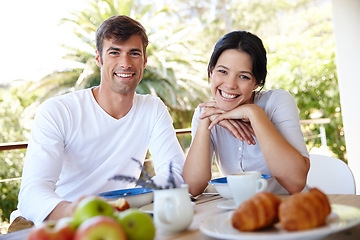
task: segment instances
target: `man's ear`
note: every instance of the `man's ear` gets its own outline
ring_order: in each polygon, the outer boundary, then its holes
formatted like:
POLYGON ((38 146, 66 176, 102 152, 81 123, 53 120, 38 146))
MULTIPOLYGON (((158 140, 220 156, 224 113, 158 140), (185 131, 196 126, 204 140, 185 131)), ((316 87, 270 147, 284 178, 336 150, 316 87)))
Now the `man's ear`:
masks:
POLYGON ((98 67, 102 67, 102 63, 100 55, 98 50, 96 48, 95 52, 96 56, 95 54, 95 60, 98 67))
POLYGON ((144 60, 144 64, 143 68, 145 69, 147 64, 147 58, 148 56, 146 51, 145 53, 144 60))

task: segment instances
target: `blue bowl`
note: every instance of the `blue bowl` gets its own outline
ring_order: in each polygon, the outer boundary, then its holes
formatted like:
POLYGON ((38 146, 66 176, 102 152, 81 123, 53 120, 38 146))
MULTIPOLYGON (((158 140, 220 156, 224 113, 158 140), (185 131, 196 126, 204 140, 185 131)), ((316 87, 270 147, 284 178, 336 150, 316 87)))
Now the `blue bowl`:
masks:
POLYGON ((135 208, 136 208, 149 204, 153 201, 153 191, 152 189, 142 188, 130 188, 128 189, 124 189, 106 192, 98 194, 100 197, 104 198, 109 201, 115 201, 119 198, 125 198, 125 200, 129 203, 130 207, 135 208))

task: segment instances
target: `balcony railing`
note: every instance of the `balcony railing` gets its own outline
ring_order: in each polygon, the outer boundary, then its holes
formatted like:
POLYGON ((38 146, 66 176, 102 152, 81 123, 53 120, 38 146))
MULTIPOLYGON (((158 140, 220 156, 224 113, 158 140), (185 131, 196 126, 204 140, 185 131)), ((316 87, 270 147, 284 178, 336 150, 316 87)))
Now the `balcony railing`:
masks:
MULTIPOLYGON (((330 123, 330 119, 328 118, 322 118, 320 119, 319 119, 300 120, 300 125, 316 124, 320 125, 320 134, 318 135, 311 136, 307 136, 307 138, 313 138, 320 137, 321 139, 322 146, 326 146, 326 136, 324 124, 326 124, 330 123)), ((12 143, 0 143, 0 151, 10 150, 19 149, 23 149, 27 148, 28 143, 26 142, 14 142, 12 143)), ((192 133, 190 128, 185 128, 183 129, 176 129, 176 134, 179 135, 184 135, 192 133)))
MULTIPOLYGON (((319 136, 321 139, 321 143, 322 147, 326 147, 327 143, 326 142, 326 136, 324 124, 328 124, 331 120, 328 118, 323 118, 321 119, 300 120, 300 124, 303 125, 313 124, 320 125, 320 134, 317 135, 305 136, 306 139, 318 138, 319 136)), ((0 146, 0 151, 11 150, 19 149, 23 149, 27 148, 28 143, 26 142, 15 142, 11 143, 1 143, 0 146)), ((191 129, 190 128, 186 128, 184 129, 176 129, 176 132, 177 136, 182 135, 186 135, 191 133, 191 129)), ((6 182, 10 181, 19 180, 22 178, 20 177, 21 178, 1 179, 0 178, 0 182, 6 182)))

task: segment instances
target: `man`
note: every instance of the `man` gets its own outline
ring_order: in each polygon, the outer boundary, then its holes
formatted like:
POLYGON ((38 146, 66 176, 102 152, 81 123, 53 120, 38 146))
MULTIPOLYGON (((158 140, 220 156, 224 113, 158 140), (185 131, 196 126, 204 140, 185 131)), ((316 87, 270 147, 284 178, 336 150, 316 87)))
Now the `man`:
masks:
POLYGON ((143 76, 143 72, 147 62, 146 48, 148 44, 147 36, 142 25, 136 21, 126 16, 114 16, 103 22, 96 33, 96 62, 101 70, 101 82, 99 86, 89 89, 82 90, 53 98, 45 101, 39 109, 34 121, 25 160, 18 205, 21 216, 37 224, 47 219, 59 219, 67 216, 71 216, 78 202, 86 195, 94 195, 102 192, 124 188, 134 187, 134 183, 110 180, 108 179, 118 174, 139 177, 141 169, 138 164, 130 158, 139 159, 143 164, 148 148, 152 156, 156 175, 153 179, 157 184, 163 186, 167 183, 169 172, 169 165, 171 161, 176 184, 184 183, 181 175, 184 162, 184 155, 176 137, 171 118, 166 107, 160 99, 149 95, 139 95, 134 92, 143 76))

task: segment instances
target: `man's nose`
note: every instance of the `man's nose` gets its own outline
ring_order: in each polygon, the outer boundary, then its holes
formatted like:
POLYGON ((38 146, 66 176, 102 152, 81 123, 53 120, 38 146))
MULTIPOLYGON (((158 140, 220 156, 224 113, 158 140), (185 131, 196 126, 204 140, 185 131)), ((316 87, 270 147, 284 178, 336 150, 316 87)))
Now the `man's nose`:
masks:
POLYGON ((124 69, 128 69, 132 67, 132 62, 130 56, 126 55, 124 55, 120 57, 120 66, 124 69))

